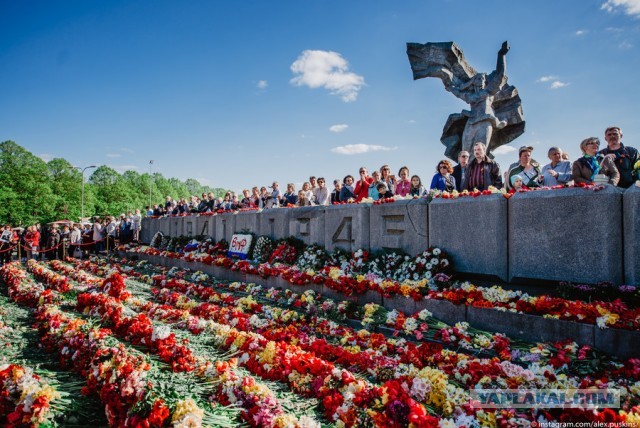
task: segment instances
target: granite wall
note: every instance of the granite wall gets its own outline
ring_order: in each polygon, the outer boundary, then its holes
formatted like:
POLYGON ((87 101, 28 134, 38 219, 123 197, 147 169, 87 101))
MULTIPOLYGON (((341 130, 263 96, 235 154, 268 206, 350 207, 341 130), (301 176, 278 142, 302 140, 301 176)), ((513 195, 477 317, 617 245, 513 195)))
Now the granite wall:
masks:
POLYGON ((318 243, 331 251, 337 248, 352 251, 359 249, 399 249, 414 255, 431 246, 438 246, 451 255, 456 272, 479 274, 505 281, 547 280, 592 283, 608 281, 618 284, 640 285, 640 188, 635 186, 625 191, 608 185, 604 190, 597 191, 578 188, 514 194, 509 200, 500 195, 458 198, 454 200, 436 199, 427 204, 426 200, 412 200, 378 205, 360 204, 288 209, 283 208, 252 212, 229 213, 210 216, 169 217, 157 219, 142 219, 142 242, 149 242, 157 230, 171 236, 204 234, 229 241, 234 232, 249 231, 277 239, 295 235, 307 244, 318 243))

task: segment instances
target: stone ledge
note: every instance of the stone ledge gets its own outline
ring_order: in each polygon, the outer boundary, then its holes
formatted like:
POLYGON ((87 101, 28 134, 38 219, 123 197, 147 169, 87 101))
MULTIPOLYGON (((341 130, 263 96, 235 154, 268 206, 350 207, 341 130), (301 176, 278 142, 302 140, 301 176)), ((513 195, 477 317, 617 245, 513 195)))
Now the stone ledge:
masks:
MULTIPOLYGON (((458 322, 467 321, 468 316, 467 311, 467 307, 464 305, 457 305, 445 300, 428 299, 424 299, 416 302, 416 312, 426 309, 432 313, 434 317, 443 321, 448 324, 453 325, 458 322)), ((489 331, 493 331, 491 328, 489 331)))
POLYGON ((597 327, 594 327, 594 336, 595 348, 603 351, 612 354, 627 358, 638 358, 640 355, 640 332, 618 329, 601 329, 597 327))
POLYGON ((500 311, 489 308, 480 308, 469 306, 467 310, 467 322, 474 327, 506 334, 507 336, 533 342, 540 341, 549 341, 554 342, 570 338, 581 345, 594 346, 594 325, 541 317, 537 315, 524 314, 500 311))

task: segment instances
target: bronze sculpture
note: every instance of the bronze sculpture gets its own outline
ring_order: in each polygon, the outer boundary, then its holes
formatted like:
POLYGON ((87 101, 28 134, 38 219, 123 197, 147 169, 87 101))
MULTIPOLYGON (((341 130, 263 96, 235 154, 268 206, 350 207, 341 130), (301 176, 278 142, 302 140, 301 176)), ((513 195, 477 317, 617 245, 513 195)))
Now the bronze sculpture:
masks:
POLYGON ((407 52, 415 80, 426 77, 437 77, 442 80, 446 90, 470 104, 470 109, 449 116, 442 133, 441 142, 446 147, 444 155, 456 161, 458 153, 462 150, 471 152, 474 142, 484 142, 487 147, 487 155, 492 157, 491 151, 502 145, 507 144, 523 133, 525 125, 520 98, 516 88, 507 84, 505 56, 509 50, 509 44, 505 41, 498 53, 496 69, 490 74, 476 72, 466 61, 460 48, 453 42, 419 44, 415 43, 407 43, 407 52))

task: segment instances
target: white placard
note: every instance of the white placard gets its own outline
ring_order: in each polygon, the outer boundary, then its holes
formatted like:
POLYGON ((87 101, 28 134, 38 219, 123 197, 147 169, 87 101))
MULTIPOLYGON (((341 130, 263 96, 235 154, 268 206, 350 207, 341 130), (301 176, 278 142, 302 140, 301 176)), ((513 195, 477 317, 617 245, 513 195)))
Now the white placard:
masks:
POLYGON ((229 248, 229 256, 238 256, 242 259, 245 259, 251 246, 252 239, 252 235, 246 234, 234 234, 231 241, 229 248))

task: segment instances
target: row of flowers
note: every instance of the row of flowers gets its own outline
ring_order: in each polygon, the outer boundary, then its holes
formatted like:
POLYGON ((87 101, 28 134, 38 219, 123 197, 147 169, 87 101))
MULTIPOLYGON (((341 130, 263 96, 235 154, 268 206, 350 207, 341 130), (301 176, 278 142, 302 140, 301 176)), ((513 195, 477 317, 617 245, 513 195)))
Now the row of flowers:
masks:
MULTIPOLYGON (((191 397, 182 401, 158 400, 147 406, 149 397, 157 394, 150 381, 153 377, 136 370, 130 372, 124 368, 142 368, 145 373, 150 369, 147 361, 135 355, 139 364, 135 365, 130 360, 131 351, 123 345, 104 347, 101 341, 111 338, 111 331, 107 329, 89 329, 84 321, 67 317, 54 305, 47 305, 38 310, 39 325, 42 329, 43 344, 51 351, 58 351, 63 367, 73 368, 88 378, 84 393, 99 392, 110 424, 114 426, 164 426, 168 420, 175 426, 200 426, 207 415, 191 397), (86 367, 97 360, 113 371, 102 376, 94 367, 86 367), (110 385, 106 391, 93 385, 95 376, 106 379, 110 385), (126 365, 116 364, 114 360, 104 362, 107 354, 117 355, 126 365), (136 390, 135 385, 144 387, 144 391, 136 390), (50 330, 55 325, 55 332, 50 330)), ((271 391, 250 377, 238 375, 233 360, 212 363, 197 361, 198 373, 207 375, 209 381, 218 385, 211 396, 224 404, 243 404, 248 411, 245 417, 253 426, 317 426, 314 422, 303 417, 298 424, 298 418, 278 410, 280 406, 271 391), (272 420, 260 419, 272 416, 272 420), (271 416, 264 415, 267 410, 271 416)), ((162 329, 152 329, 151 338, 145 336, 149 326, 139 317, 131 317, 123 322, 130 321, 127 338, 140 345, 149 344, 151 348, 158 350, 160 357, 172 362, 174 370, 195 370, 189 363, 194 361, 192 353, 183 346, 175 345, 175 336, 162 329)), ((84 293, 80 295, 79 305, 91 300, 93 296, 104 296, 115 301, 130 296, 120 285, 125 281, 117 274, 109 277, 100 284, 99 290, 110 294, 84 293)), ((31 283, 24 272, 15 265, 2 267, 3 280, 11 288, 27 288, 42 290, 42 287, 30 287, 31 283)), ((223 424, 216 420, 210 421, 209 426, 235 426, 234 422, 223 424)), ((33 292, 31 306, 40 301, 38 293, 33 292)), ((161 391, 166 391, 170 385, 161 387, 161 391)))
MULTIPOLYGON (((153 388, 146 376, 150 366, 145 358, 133 354, 123 346, 110 341, 110 330, 92 327, 82 320, 63 313, 55 304, 44 304, 41 294, 45 292, 43 286, 38 285, 28 278, 25 271, 16 263, 3 266, 0 273, 11 294, 21 296, 21 302, 32 307, 41 305, 36 313, 37 326, 43 346, 49 351, 57 354, 61 366, 75 371, 86 379, 86 386, 82 389, 85 394, 98 393, 104 406, 106 416, 111 426, 150 426, 161 427, 171 415, 162 397, 152 401, 150 408, 144 405, 144 399, 153 388), (135 406, 139 408, 133 415, 128 414, 135 406), (30 289, 31 293, 25 293, 25 289, 30 289)), ((191 414, 179 412, 181 406, 177 406, 170 421, 181 427, 182 419, 192 420, 191 414)), ((54 296, 54 300, 59 300, 59 296, 54 296)))
MULTIPOLYGON (((380 293, 385 297, 402 296, 416 300, 427 299, 447 300, 451 303, 548 317, 597 325, 601 328, 611 327, 640 331, 640 307, 631 307, 619 299, 611 301, 592 301, 574 300, 546 295, 533 296, 523 292, 507 290, 499 286, 479 287, 467 282, 451 282, 450 262, 446 254, 436 248, 430 248, 414 258, 393 254, 380 255, 372 260, 366 251, 360 250, 350 255, 340 253, 329 255, 317 246, 308 246, 298 258, 281 258, 282 253, 291 252, 292 246, 284 242, 276 245, 268 259, 273 262, 256 263, 229 258, 224 253, 224 244, 207 241, 200 243, 197 250, 185 253, 172 253, 143 246, 124 249, 131 252, 173 258, 181 258, 187 261, 212 265, 263 277, 278 276, 295 285, 321 284, 347 296, 372 291, 380 293)), ((640 295, 639 287, 625 286, 625 293, 640 295)), ((270 248, 262 237, 258 237, 256 248, 270 248)))
MULTIPOLYGON (((548 363, 557 368, 575 364, 578 368, 575 373, 580 375, 589 374, 597 378, 599 370, 618 372, 619 367, 601 368, 593 364, 581 364, 597 359, 589 346, 577 347, 572 341, 549 344, 539 344, 529 352, 530 347, 512 348, 511 341, 503 335, 489 333, 470 328, 465 322, 450 326, 433 318, 426 309, 409 316, 397 310, 389 311, 376 304, 370 303, 359 309, 353 302, 335 302, 318 295, 311 289, 301 294, 273 289, 265 290, 260 285, 235 282, 229 284, 210 281, 208 275, 198 272, 190 274, 172 267, 168 272, 160 267, 152 267, 146 262, 133 262, 122 259, 123 264, 129 263, 128 268, 119 263, 111 263, 114 268, 139 278, 158 287, 167 288, 189 296, 196 296, 204 301, 236 306, 237 310, 233 316, 238 318, 236 323, 248 325, 253 319, 252 327, 259 328, 254 318, 244 321, 243 314, 264 314, 281 324, 296 322, 302 317, 298 313, 263 304, 258 304, 250 299, 234 297, 217 291, 242 292, 296 310, 303 310, 308 322, 317 318, 319 313, 337 320, 344 320, 348 317, 361 319, 363 325, 385 325, 395 330, 394 336, 401 332, 418 340, 427 339, 437 339, 446 344, 453 344, 467 350, 493 350, 501 360, 525 363, 535 361, 548 363), (149 274, 139 274, 135 270, 141 270, 149 274), (167 272, 160 276, 157 272, 167 272)), ((341 327, 336 335, 342 339, 361 336, 348 327, 341 327)), ((640 361, 632 359, 628 367, 635 367, 640 361)), ((317 331, 322 338, 327 334, 326 330, 317 331)), ((78 262, 80 266, 86 267, 90 262, 78 262)), ((92 269, 100 270, 99 265, 93 265, 92 269)), ((393 347, 390 342, 384 347, 393 347)), ((375 345, 380 346, 379 340, 375 345)))
POLYGON ((0 423, 6 428, 28 427, 35 427, 49 423, 53 420, 55 413, 52 408, 52 403, 60 399, 61 395, 55 388, 35 374, 32 367, 16 364, 2 364, 0 368, 0 423))
MULTIPOLYGON (((588 349, 578 349, 573 343, 558 344, 557 356, 560 356, 555 366, 541 366, 538 362, 534 362, 526 369, 504 362, 497 364, 488 360, 469 358, 455 354, 453 358, 449 352, 442 352, 434 360, 435 364, 439 363, 446 367, 454 363, 454 377, 450 377, 440 370, 428 368, 430 374, 444 380, 443 387, 439 391, 447 391, 447 385, 455 388, 454 383, 461 380, 470 387, 481 385, 487 386, 497 381, 500 387, 514 386, 519 383, 523 385, 535 385, 539 387, 560 387, 569 385, 586 387, 590 385, 606 385, 628 388, 631 394, 637 394, 638 385, 632 384, 624 386, 624 380, 620 379, 618 383, 607 380, 608 376, 620 376, 623 372, 619 366, 617 374, 610 370, 600 378, 591 378, 567 377, 563 367, 573 355, 577 355, 577 359, 585 360, 585 356, 589 354, 588 349), (453 384, 449 382, 453 379, 457 379, 453 384)), ((189 300, 184 294, 195 295, 198 288, 185 288, 186 284, 179 284, 182 288, 182 296, 167 292, 159 293, 167 298, 166 302, 182 306, 191 313, 194 309, 203 315, 202 306, 189 300)), ((259 306, 245 299, 242 303, 243 311, 234 306, 237 317, 246 311, 250 312, 259 306)), ((630 374, 636 378, 640 372, 638 365, 631 362, 627 368, 630 372, 624 375, 630 374)), ((437 406, 442 411, 449 406, 460 409, 464 408, 445 399, 443 403, 445 407, 437 406)), ((286 331, 296 342, 300 342, 300 336, 290 331, 286 331)), ((219 312, 220 308, 208 306, 211 310, 206 314, 215 314, 219 312)), ((397 381, 398 375, 407 376, 406 372, 392 375, 393 379, 397 381)), ((538 348, 539 353, 547 352, 546 348, 538 348)), ((174 313, 168 319, 175 318, 178 314, 174 313)), ((168 285, 166 279, 162 286, 168 285)), ((414 376, 414 381, 421 378, 414 376)), ((225 302, 232 303, 228 298, 225 302)), ((255 310, 251 317, 256 315, 255 310)), ((243 323, 238 322, 237 327, 243 323)))
MULTIPOLYGON (((218 402, 224 405, 235 405, 244 408, 243 416, 252 426, 289 426, 312 427, 317 425, 312 419, 305 417, 298 418, 293 414, 285 412, 274 393, 267 387, 249 376, 240 376, 236 369, 237 359, 212 362, 195 354, 189 347, 189 341, 185 339, 178 343, 176 336, 169 328, 153 325, 150 316, 153 312, 145 312, 132 316, 126 316, 124 302, 130 302, 138 307, 144 306, 140 298, 131 298, 131 293, 126 289, 124 278, 113 270, 106 270, 107 274, 99 288, 104 294, 92 293, 84 293, 77 296, 77 309, 85 314, 98 317, 113 329, 116 334, 135 345, 144 346, 155 354, 163 361, 170 365, 174 372, 189 372, 194 371, 196 375, 208 382, 215 382, 219 385, 214 394, 218 402)), ((197 330, 198 321, 191 320, 187 325, 197 330)), ((88 276, 87 272, 81 271, 84 277, 88 276)), ((64 268, 56 264, 57 268, 64 268)))
MULTIPOLYGON (((438 419, 428 416, 426 407, 414 400, 405 389, 399 388, 399 380, 388 381, 381 387, 374 386, 363 380, 357 379, 350 371, 338 368, 333 364, 303 350, 298 346, 281 341, 268 340, 261 335, 229 326, 235 318, 227 317, 228 323, 221 324, 214 321, 221 321, 217 314, 220 308, 205 304, 199 307, 183 295, 172 302, 179 308, 173 309, 173 305, 149 305, 131 298, 128 303, 165 322, 184 319, 185 314, 189 318, 184 327, 196 333, 205 332, 220 346, 231 351, 241 351, 240 363, 252 372, 264 378, 279 381, 288 385, 296 393, 304 397, 316 397, 321 401, 325 415, 330 421, 339 421, 348 426, 376 423, 379 426, 406 426, 410 420, 415 427, 426 426, 437 426, 438 419), (394 412, 394 408, 399 406, 402 411, 394 412), (380 402, 380 397, 387 397, 380 402)), ((114 312, 105 308, 107 300, 93 299, 91 303, 92 310, 97 310, 105 314, 114 312)), ((409 390, 412 381, 411 377, 405 376, 404 382, 409 382, 409 390)))
MULTIPOLYGON (((584 380, 573 376, 567 376, 564 368, 540 365, 538 361, 525 368, 510 363, 474 358, 448 351, 434 352, 432 364, 420 370, 393 369, 390 379, 381 386, 370 385, 364 390, 375 396, 372 406, 362 405, 367 412, 366 416, 356 412, 357 422, 371 420, 383 426, 405 426, 409 424, 406 401, 402 397, 407 396, 413 400, 424 396, 441 415, 451 408, 452 419, 441 419, 438 423, 442 426, 449 424, 473 426, 483 421, 490 425, 497 423, 512 424, 522 423, 523 416, 530 420, 532 416, 508 410, 500 412, 479 412, 453 399, 451 390, 459 383, 468 386, 497 384, 503 387, 511 382, 519 382, 523 385, 532 385, 553 387, 597 385, 618 387, 627 391, 625 410, 616 415, 609 411, 598 412, 588 415, 575 411, 570 417, 589 417, 595 420, 633 421, 633 414, 628 401, 637 402, 638 377, 640 370, 636 365, 634 376, 633 366, 629 367, 629 383, 621 378, 622 372, 604 372, 597 378, 588 376, 584 380), (386 393, 397 399, 383 405, 375 403, 386 393), (375 411, 381 406, 385 413, 375 411), (452 376, 445 371, 448 366, 452 376), (422 381, 429 387, 423 389, 422 381)), ((264 309, 273 312, 274 308, 259 305, 254 299, 232 299, 222 294, 213 298, 222 299, 222 303, 205 312, 203 305, 191 300, 187 295, 196 297, 195 292, 200 289, 177 281, 174 289, 165 291, 158 290, 157 296, 167 296, 169 305, 154 304, 126 295, 125 301, 118 302, 123 293, 139 294, 138 289, 130 290, 128 279, 122 288, 119 280, 114 282, 113 270, 134 272, 116 265, 101 265, 83 263, 79 268, 109 276, 102 284, 99 291, 109 301, 145 312, 148 316, 155 313, 168 324, 183 320, 184 324, 177 323, 175 327, 201 326, 209 325, 208 316, 213 316, 224 308, 238 316, 245 313, 258 318, 254 323, 262 323, 269 320, 264 309), (119 284, 115 287, 117 296, 110 295, 114 284, 119 284), (195 309, 200 309, 200 315, 192 315, 195 309)), ((211 334, 217 332, 225 338, 226 349, 241 349, 240 364, 257 372, 262 371, 265 377, 276 377, 279 381, 283 373, 291 375, 289 363, 297 370, 320 370, 328 363, 314 352, 300 353, 300 347, 291 345, 292 342, 302 342, 303 323, 291 323, 296 329, 280 330, 283 337, 277 340, 242 331, 237 328, 215 326, 211 334), (264 364, 273 365, 267 369, 264 364)), ((349 407, 350 401, 340 403, 340 397, 331 394, 331 399, 323 398, 323 407, 337 405, 336 414, 344 406, 349 407)), ((401 339, 384 339, 380 347, 391 346, 392 342, 401 343, 401 339)), ((295 385, 305 385, 309 389, 314 388, 313 379, 309 379, 306 384, 302 380, 295 385)), ((351 383, 352 389, 347 391, 358 397, 361 390, 352 391, 361 382, 351 383)), ((168 330, 153 325, 160 337, 164 337, 168 330)), ((571 346, 567 343, 565 353, 585 353, 585 350, 570 350, 571 346)), ((543 412, 537 416, 549 419, 554 417, 553 413, 543 412)), ((340 378, 351 372, 334 366, 341 374, 340 378)), ((334 378, 329 385, 333 387, 339 380, 334 378)), ((369 352, 376 352, 377 348, 371 348, 369 352)), ((233 322, 234 317, 230 317, 228 323, 233 322)), ((304 396, 306 390, 298 392, 304 396)), ((283 383, 292 382, 287 378, 283 383)), ((321 390, 325 384, 319 384, 321 390)))

